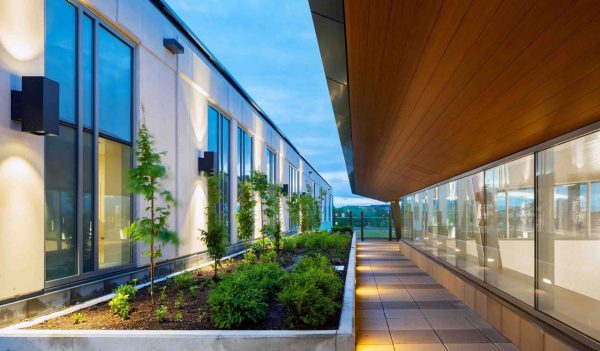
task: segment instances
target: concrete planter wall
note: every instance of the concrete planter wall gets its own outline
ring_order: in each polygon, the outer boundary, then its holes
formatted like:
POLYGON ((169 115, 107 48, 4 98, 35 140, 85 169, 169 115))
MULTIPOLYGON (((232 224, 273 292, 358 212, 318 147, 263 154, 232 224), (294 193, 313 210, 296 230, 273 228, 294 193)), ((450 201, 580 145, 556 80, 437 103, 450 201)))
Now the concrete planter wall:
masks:
MULTIPOLYGON (((5 351, 21 350, 36 351, 50 351, 57 350, 66 351, 85 350, 108 351, 120 351, 143 350, 147 351, 170 350, 228 350, 273 351, 285 350, 294 351, 314 350, 321 351, 347 351, 354 350, 355 340, 355 296, 356 238, 353 237, 346 278, 340 322, 337 330, 294 331, 277 330, 237 331, 208 330, 188 331, 159 331, 71 330, 28 330, 20 329, 39 323, 49 318, 40 318, 31 322, 20 324, 0 330, 0 350, 5 351)), ((73 307, 52 315, 53 318, 82 309, 109 299, 110 294, 92 302, 73 307)))

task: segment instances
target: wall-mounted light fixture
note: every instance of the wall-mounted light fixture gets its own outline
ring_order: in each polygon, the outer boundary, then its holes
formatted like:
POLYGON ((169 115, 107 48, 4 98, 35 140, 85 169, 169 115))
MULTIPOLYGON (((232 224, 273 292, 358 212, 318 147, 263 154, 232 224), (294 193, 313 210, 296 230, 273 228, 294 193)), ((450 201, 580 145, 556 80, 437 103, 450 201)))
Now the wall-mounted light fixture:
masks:
POLYGON ((179 55, 184 53, 184 48, 183 46, 177 39, 173 38, 163 38, 163 46, 168 49, 171 53, 175 55, 179 55))
POLYGON ((59 83, 43 76, 24 76, 22 79, 22 91, 11 90, 11 119, 21 123, 21 131, 28 132, 37 135, 59 135, 59 83))
POLYGON ((198 173, 205 172, 210 175, 214 174, 215 168, 216 170, 215 163, 215 153, 211 151, 205 151, 202 157, 200 154, 198 157, 198 173))
POLYGON ((289 193, 289 185, 287 184, 283 184, 282 187, 282 194, 283 196, 287 196, 289 193))

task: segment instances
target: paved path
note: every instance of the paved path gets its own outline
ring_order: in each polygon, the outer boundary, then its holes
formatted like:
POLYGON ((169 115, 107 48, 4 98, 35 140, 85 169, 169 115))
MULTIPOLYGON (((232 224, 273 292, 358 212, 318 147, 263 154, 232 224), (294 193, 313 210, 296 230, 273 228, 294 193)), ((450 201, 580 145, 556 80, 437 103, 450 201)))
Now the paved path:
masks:
POLYGON ((358 243, 357 319, 357 351, 372 350, 382 351, 427 350, 435 351, 440 350, 518 350, 508 340, 470 309, 399 252, 398 243, 385 241, 366 241, 358 243))

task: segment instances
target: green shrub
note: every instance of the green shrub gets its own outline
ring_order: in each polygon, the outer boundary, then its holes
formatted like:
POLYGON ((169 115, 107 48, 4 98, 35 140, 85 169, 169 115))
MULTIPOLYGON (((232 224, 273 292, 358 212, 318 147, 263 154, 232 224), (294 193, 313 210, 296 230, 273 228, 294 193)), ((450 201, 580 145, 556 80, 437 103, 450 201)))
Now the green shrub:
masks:
POLYGON ((185 303, 184 297, 184 293, 183 291, 179 291, 177 294, 177 297, 175 303, 175 308, 180 309, 184 306, 184 301, 185 303))
POLYGON ((271 263, 275 262, 277 255, 278 254, 274 251, 268 251, 261 254, 260 258, 260 262, 263 263, 271 263))
POLYGON ((339 298, 341 293, 343 284, 342 281, 331 265, 324 256, 316 255, 318 256, 304 258, 299 264, 288 276, 278 297, 287 310, 289 318, 295 323, 299 321, 310 326, 321 326, 339 310, 340 306, 339 298))
POLYGON ((167 285, 163 285, 160 289, 159 301, 161 301, 161 302, 167 299, 167 291, 168 287, 167 285))
POLYGON ((112 313, 124 319, 128 319, 130 312, 130 302, 129 304, 130 299, 129 295, 121 293, 117 293, 114 298, 111 299, 109 303, 109 307, 112 313))
POLYGON ((74 324, 80 324, 84 322, 85 322, 85 317, 83 313, 76 313, 72 315, 72 318, 74 322, 74 324))
POLYGON ((250 248, 252 249, 248 249, 244 254, 244 263, 252 264, 256 263, 257 259, 257 257, 254 249, 250 248))
POLYGON ((174 275, 173 282, 175 286, 178 291, 182 291, 188 289, 195 284, 196 284, 196 281, 191 272, 187 271, 175 276, 174 275))
POLYGON ((286 252, 292 252, 296 250, 298 246, 297 244, 297 240, 296 239, 298 235, 294 236, 292 236, 284 238, 282 242, 283 250, 286 252))
POLYGON ((115 294, 119 295, 119 294, 128 296, 128 300, 129 302, 133 301, 137 293, 137 289, 134 285, 124 284, 115 289, 114 292, 115 294))
POLYGON ((173 314, 173 316, 174 320, 178 322, 181 322, 183 319, 183 315, 181 311, 178 311, 173 314))
POLYGON ((268 306, 266 300, 264 292, 259 288, 258 284, 250 280, 243 274, 234 273, 223 279, 209 295, 208 302, 213 315, 213 322, 219 328, 229 329, 243 325, 246 322, 257 322, 266 316, 268 306))
POLYGON ((337 233, 346 234, 350 235, 353 234, 353 227, 349 225, 344 225, 346 226, 336 226, 332 227, 331 232, 332 233, 337 233))
POLYGON ((168 307, 164 305, 162 305, 155 310, 155 314, 159 322, 162 323, 165 321, 168 313, 168 307))
POLYGON ((189 287, 190 294, 193 298, 197 298, 198 295, 201 288, 201 286, 199 285, 194 285, 189 287))
POLYGON ((224 328, 228 329, 241 326, 249 322, 256 323, 265 317, 268 309, 268 300, 273 297, 279 289, 285 273, 277 263, 263 263, 258 265, 243 265, 235 272, 225 277, 209 294, 208 303, 213 315, 213 321, 218 328, 224 328))

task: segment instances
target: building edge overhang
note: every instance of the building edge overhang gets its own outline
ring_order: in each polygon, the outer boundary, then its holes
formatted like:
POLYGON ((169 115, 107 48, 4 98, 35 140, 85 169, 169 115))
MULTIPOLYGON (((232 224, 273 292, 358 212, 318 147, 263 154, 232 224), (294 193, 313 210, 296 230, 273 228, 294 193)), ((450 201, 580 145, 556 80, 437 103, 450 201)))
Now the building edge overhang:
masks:
POLYGON ((311 167, 320 178, 332 189, 333 189, 324 177, 322 177, 315 167, 304 157, 296 147, 257 103, 217 58, 202 42, 197 36, 185 23, 166 2, 166 0, 149 0, 190 42, 223 76, 236 90, 261 116, 287 143, 299 156, 307 165, 311 167))
POLYGON ((331 101, 349 180, 352 192, 358 195, 355 183, 351 117, 349 99, 349 91, 350 87, 348 74, 344 6, 344 0, 308 0, 324 70, 331 101))

